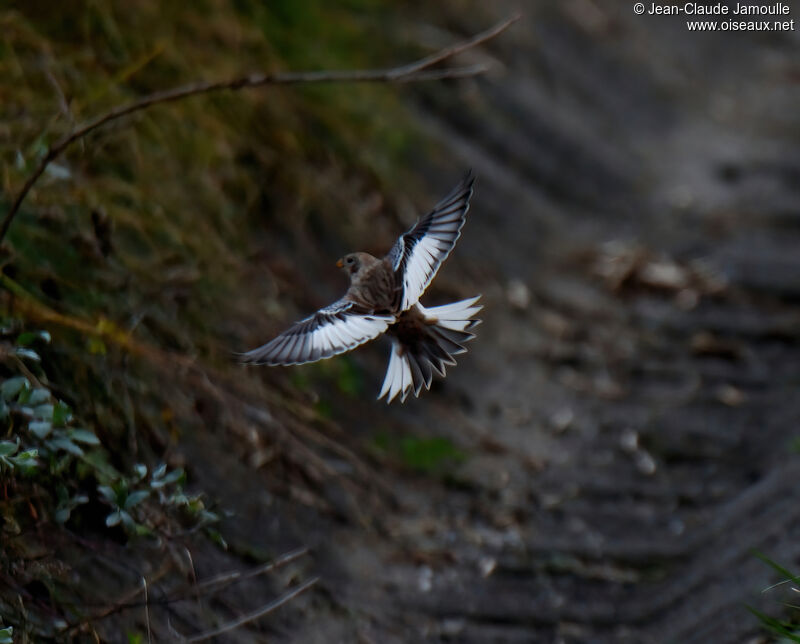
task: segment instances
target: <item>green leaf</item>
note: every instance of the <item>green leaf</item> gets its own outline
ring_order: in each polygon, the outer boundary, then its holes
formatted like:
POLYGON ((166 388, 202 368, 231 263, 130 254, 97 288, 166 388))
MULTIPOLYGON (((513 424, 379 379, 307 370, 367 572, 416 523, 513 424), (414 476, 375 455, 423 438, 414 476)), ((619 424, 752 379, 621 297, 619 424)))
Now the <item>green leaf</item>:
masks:
POLYGON ((34 470, 39 464, 36 462, 37 450, 26 450, 15 456, 8 456, 3 459, 15 469, 19 469, 23 473, 28 473, 34 470))
POLYGON ((52 420, 53 416, 54 406, 51 404, 40 404, 33 409, 33 414, 35 418, 46 420, 52 420))
POLYGON ((115 491, 109 486, 101 485, 97 487, 98 491, 108 502, 116 505, 117 501, 117 496, 115 491))
POLYGON ((0 629, 0 644, 13 644, 13 627, 10 626, 0 629))
POLYGON ((184 471, 181 467, 172 471, 162 478, 156 478, 155 472, 153 476, 155 478, 151 482, 151 488, 155 489, 159 489, 176 482, 180 481, 184 476, 184 471))
POLYGON ((115 511, 108 515, 105 522, 107 527, 111 527, 115 526, 119 524, 121 520, 121 511, 115 511))
POLYGON ((99 482, 106 483, 118 479, 120 474, 108 461, 108 456, 103 450, 93 450, 85 454, 80 462, 91 469, 93 475, 97 477, 99 482))
POLYGON ((0 457, 12 455, 17 452, 19 445, 18 441, 16 442, 4 441, 0 441, 0 457))
POLYGON ((52 423, 49 421, 36 421, 29 423, 28 428, 32 433, 40 439, 44 439, 51 433, 52 429, 52 423))
POLYGON ((100 442, 96 435, 90 431, 85 429, 70 429, 67 433, 71 440, 88 445, 99 445, 100 442))
POLYGON ((12 353, 18 357, 20 357, 39 362, 41 360, 39 355, 34 351, 30 349, 24 348, 15 348, 12 353))
POLYGON ((181 480, 185 477, 185 471, 181 468, 177 468, 170 473, 164 478, 164 482, 168 484, 170 483, 177 482, 181 480))
POLYGON ((35 341, 36 337, 35 333, 31 332, 24 332, 18 336, 15 344, 18 346, 27 346, 31 344, 35 341))
POLYGON ((49 332, 45 331, 28 331, 19 335, 16 341, 16 346, 28 346, 32 344, 37 340, 41 340, 46 343, 50 343, 51 339, 49 332))
POLYGON ((6 458, 16 466, 27 468, 36 467, 36 464, 35 460, 38 454, 37 449, 29 449, 12 456, 6 458))
POLYGON ((133 523, 132 527, 136 536, 151 536, 153 533, 153 531, 145 525, 137 523, 133 523))
POLYGON ((223 537, 220 532, 212 528, 207 528, 206 533, 212 541, 217 545, 224 550, 228 550, 228 545, 226 541, 223 537))
POLYGON ((166 472, 167 466, 165 463, 162 463, 153 471, 152 476, 153 479, 159 479, 163 477, 166 472))
POLYGON ((54 407, 52 419, 54 425, 59 427, 67 424, 72 418, 72 412, 70 407, 62 401, 58 401, 54 407))
POLYGON ((86 495, 75 495, 74 497, 65 499, 60 503, 55 513, 55 520, 59 523, 65 523, 70 518, 72 510, 78 506, 87 503, 89 500, 86 495))
POLYGON ((39 405, 46 402, 50 400, 50 394, 49 390, 42 388, 37 388, 32 391, 28 399, 27 404, 34 406, 39 405))
POLYGON ((142 464, 137 464, 134 466, 134 470, 139 480, 143 479, 147 474, 147 469, 146 465, 142 464))
POLYGON ((87 341, 87 348, 90 354, 95 355, 106 355, 107 351, 107 347, 101 338, 96 336, 91 336, 87 341))
POLYGON ((136 491, 129 494, 125 501, 124 505, 124 509, 128 510, 134 507, 142 501, 149 496, 149 491, 143 490, 139 490, 141 491, 136 491))
POLYGON ((66 523, 70 517, 71 513, 71 508, 67 507, 58 508, 55 512, 54 517, 56 522, 61 524, 66 523))
POLYGON ((187 509, 191 514, 198 514, 204 510, 204 505, 202 499, 198 496, 188 498, 187 509))
POLYGON ((800 642, 800 635, 793 631, 785 624, 779 620, 772 617, 764 613, 753 607, 746 605, 745 607, 759 619, 764 627, 786 638, 792 642, 800 642))
POLYGON ((216 513, 206 510, 201 510, 199 514, 200 520, 204 523, 215 523, 219 521, 219 517, 216 513))
POLYGON ((794 575, 787 569, 783 567, 758 550, 753 550, 752 554, 766 564, 772 568, 787 580, 797 583, 800 582, 800 576, 794 575))
POLYGON ((67 452, 76 456, 82 456, 84 452, 79 446, 72 442, 69 438, 63 437, 59 437, 53 439, 48 442, 48 445, 60 450, 67 452))
POLYGON ((7 380, 0 385, 0 394, 5 400, 10 401, 25 387, 30 387, 27 378, 19 376, 7 380))

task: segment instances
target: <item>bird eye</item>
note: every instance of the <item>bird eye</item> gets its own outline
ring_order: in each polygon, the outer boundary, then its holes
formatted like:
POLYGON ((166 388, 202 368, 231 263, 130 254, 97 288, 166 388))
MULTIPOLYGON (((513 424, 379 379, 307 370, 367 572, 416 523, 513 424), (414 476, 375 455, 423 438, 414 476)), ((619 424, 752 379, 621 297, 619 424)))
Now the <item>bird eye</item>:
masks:
POLYGON ((348 264, 352 264, 353 262, 353 258, 349 257, 346 259, 346 263, 348 264))

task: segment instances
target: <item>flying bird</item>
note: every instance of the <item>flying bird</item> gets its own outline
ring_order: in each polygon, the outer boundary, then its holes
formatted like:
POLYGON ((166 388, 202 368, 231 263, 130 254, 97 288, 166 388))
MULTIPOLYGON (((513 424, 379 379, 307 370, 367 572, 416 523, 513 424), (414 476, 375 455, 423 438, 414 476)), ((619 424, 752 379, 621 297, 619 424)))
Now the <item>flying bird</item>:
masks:
POLYGON ((392 344, 388 367, 378 400, 386 396, 388 403, 399 395, 403 402, 412 390, 417 397, 423 386, 429 390, 435 372, 444 378, 446 365, 456 365, 453 356, 467 351, 463 344, 476 337, 469 331, 481 322, 473 317, 483 306, 476 304, 481 295, 438 307, 426 308, 418 301, 454 247, 464 223, 473 191, 474 177, 470 170, 456 187, 410 229, 399 237, 387 255, 381 259, 364 252, 349 253, 336 262, 350 277, 350 287, 341 299, 298 322, 269 342, 240 356, 244 363, 271 365, 293 365, 319 361, 350 350, 386 333, 392 344))

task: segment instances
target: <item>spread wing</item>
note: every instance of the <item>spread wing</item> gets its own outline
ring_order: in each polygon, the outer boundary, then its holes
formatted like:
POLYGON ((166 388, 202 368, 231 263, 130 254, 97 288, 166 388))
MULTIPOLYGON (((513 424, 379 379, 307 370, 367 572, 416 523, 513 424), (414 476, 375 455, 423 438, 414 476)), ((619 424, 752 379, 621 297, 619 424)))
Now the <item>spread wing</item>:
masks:
POLYGON ((268 343, 241 355, 240 361, 251 364, 286 365, 302 364, 328 358, 352 349, 376 337, 385 331, 389 325, 395 321, 393 316, 374 315, 359 309, 358 304, 343 298, 331 305, 296 323, 286 331, 268 343))
POLYGON ((458 185, 427 214, 419 219, 413 227, 399 238, 387 256, 403 287, 403 297, 402 310, 406 310, 416 303, 430 283, 440 267, 451 251, 460 235, 473 191, 474 176, 470 170, 458 185))

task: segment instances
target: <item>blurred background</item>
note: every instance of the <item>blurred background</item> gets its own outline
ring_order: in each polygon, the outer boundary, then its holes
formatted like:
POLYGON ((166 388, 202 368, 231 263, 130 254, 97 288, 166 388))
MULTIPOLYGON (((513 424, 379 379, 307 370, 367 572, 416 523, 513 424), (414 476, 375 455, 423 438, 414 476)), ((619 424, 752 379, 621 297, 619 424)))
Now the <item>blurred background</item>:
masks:
POLYGON ((215 641, 357 642, 766 642, 771 636, 747 605, 790 625, 791 583, 761 592, 786 577, 757 553, 795 573, 800 569, 800 505, 797 498, 800 403, 800 77, 798 32, 689 33, 683 17, 637 16, 629 2, 446 2, 202 0, 189 7, 178 3, 75 1, 6 3, 0 11, 0 214, 5 212, 49 145, 78 124, 155 90, 260 71, 371 68, 397 66, 463 39, 522 9, 524 17, 504 34, 452 62, 490 66, 485 76, 429 83, 274 87, 200 96, 151 108, 90 134, 50 165, 25 202, 2 247, 0 506, 0 619, 18 641, 168 641, 225 630, 215 641), (338 298, 347 285, 334 260, 355 249, 381 253, 470 169, 479 177, 462 239, 423 300, 429 306, 481 293, 485 307, 477 338, 444 380, 405 405, 375 403, 390 348, 379 341, 328 361, 296 368, 240 368, 231 355, 262 344, 295 320, 338 298), (298 548, 309 548, 272 572, 258 567, 298 548))

